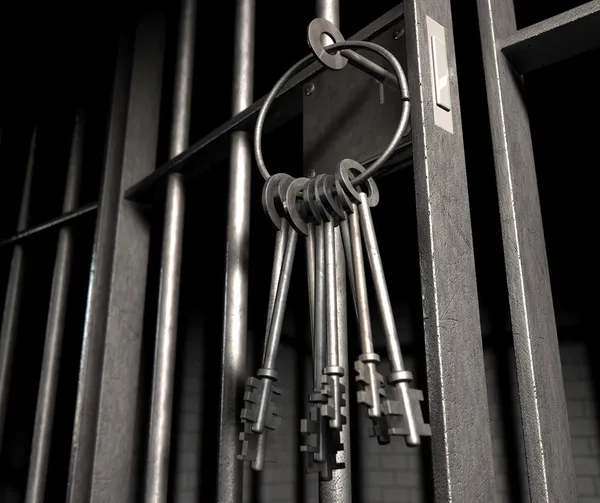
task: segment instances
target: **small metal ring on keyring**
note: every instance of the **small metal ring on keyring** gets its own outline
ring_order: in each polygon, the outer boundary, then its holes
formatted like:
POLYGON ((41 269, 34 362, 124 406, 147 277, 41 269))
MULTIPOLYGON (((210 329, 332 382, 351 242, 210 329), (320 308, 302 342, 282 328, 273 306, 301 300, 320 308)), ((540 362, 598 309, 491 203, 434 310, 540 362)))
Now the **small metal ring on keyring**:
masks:
MULTIPOLYGON (((308 234, 307 222, 305 216, 300 214, 298 207, 298 196, 306 184, 311 179, 305 178, 299 178, 292 181, 288 187, 284 201, 284 209, 289 222, 295 231, 305 236, 308 234)), ((304 202, 301 198, 300 202, 303 204, 304 202)))
POLYGON ((308 42, 316 58, 327 67, 335 70, 339 70, 345 67, 348 61, 347 58, 343 57, 339 52, 332 54, 326 50, 322 43, 323 35, 327 35, 336 43, 341 43, 345 41, 344 37, 336 26, 332 23, 322 18, 317 18, 310 22, 308 29, 308 42))
POLYGON ((283 204, 284 198, 290 183, 293 181, 293 177, 284 173, 280 173, 272 176, 264 183, 262 194, 262 201, 263 209, 277 230, 281 228, 283 204))
POLYGON ((326 208, 328 213, 334 218, 338 220, 346 220, 346 212, 345 212, 333 191, 335 184, 335 175, 330 175, 322 176, 316 184, 316 197, 321 201, 322 205, 326 208))
MULTIPOLYGON (((315 180, 314 185, 311 189, 310 197, 312 195, 313 204, 316 211, 318 215, 320 215, 322 222, 328 222, 335 218, 335 214, 324 204, 319 194, 319 187, 322 182, 329 176, 325 174, 321 174, 316 176, 315 180)), ((311 208, 313 207, 311 204, 311 208)))
POLYGON ((367 180, 367 184, 366 191, 359 190, 360 187, 355 187, 353 181, 357 179, 360 174, 366 171, 364 167, 357 162, 351 159, 345 159, 340 162, 336 176, 337 181, 348 197, 356 204, 360 204, 360 192, 367 194, 367 203, 369 207, 373 207, 377 205, 379 201, 379 192, 375 181, 371 178, 367 180), (358 173, 358 175, 353 174, 358 173))
POLYGON ((303 191, 303 197, 305 204, 310 211, 310 215, 317 224, 323 223, 323 218, 319 211, 316 202, 316 178, 311 178, 307 183, 303 191))
MULTIPOLYGON (((390 157, 399 144, 409 123, 410 109, 408 83, 402 66, 390 51, 374 43, 365 41, 345 41, 327 46, 327 51, 338 51, 344 49, 362 49, 379 54, 391 65, 399 85, 402 102, 402 108, 398 125, 391 141, 379 158, 360 175, 351 181, 355 186, 359 185, 373 176, 390 157)), ((258 116, 254 136, 254 148, 257 165, 262 176, 266 180, 271 176, 265 164, 262 151, 262 134, 267 114, 275 99, 290 78, 310 64, 316 58, 314 54, 310 54, 292 66, 278 81, 267 96, 258 116)))

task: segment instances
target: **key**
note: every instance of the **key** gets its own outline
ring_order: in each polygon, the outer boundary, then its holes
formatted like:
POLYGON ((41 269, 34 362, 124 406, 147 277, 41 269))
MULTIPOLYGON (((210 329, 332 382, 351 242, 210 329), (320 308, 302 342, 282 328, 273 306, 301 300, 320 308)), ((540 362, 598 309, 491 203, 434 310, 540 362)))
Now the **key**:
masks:
POLYGON ((339 430, 332 430, 329 426, 329 417, 322 415, 323 409, 329 403, 330 398, 323 394, 322 373, 327 363, 327 339, 325 289, 325 263, 324 230, 322 215, 315 198, 315 189, 317 178, 308 182, 303 191, 304 202, 313 223, 315 236, 314 243, 314 280, 309 280, 309 285, 314 284, 314 295, 309 294, 309 301, 312 297, 314 322, 312 327, 313 345, 313 392, 309 397, 310 406, 309 417, 301 421, 301 432, 303 436, 303 444, 301 448, 307 473, 319 473, 320 480, 324 481, 331 480, 333 470, 340 469, 345 465, 336 462, 336 453, 343 449, 339 430))
POLYGON ((239 459, 252 461, 252 470, 260 471, 264 469, 264 464, 267 459, 267 444, 274 444, 270 434, 276 430, 281 421, 278 407, 272 400, 272 395, 279 395, 281 391, 272 385, 277 379, 277 374, 274 368, 286 301, 294 255, 296 240, 295 232, 290 231, 288 221, 280 216, 283 211, 283 199, 293 179, 288 175, 278 174, 267 180, 263 189, 263 208, 277 230, 268 308, 265 344, 263 352, 263 366, 257 373, 260 379, 252 377, 248 380, 244 397, 245 405, 241 417, 244 424, 244 431, 239 435, 242 442, 242 452, 239 459))
POLYGON ((392 370, 387 379, 388 383, 392 388, 382 403, 382 411, 391 418, 395 417, 400 420, 398 425, 387 427, 390 435, 400 435, 405 436, 407 445, 415 446, 420 444, 420 436, 431 436, 430 426, 424 422, 420 403, 423 399, 422 391, 410 388, 409 384, 412 380, 412 374, 405 369, 390 300, 370 209, 370 203, 373 207, 376 203, 372 198, 369 202, 369 196, 375 197, 375 193, 368 194, 354 188, 351 183, 352 175, 349 168, 359 171, 365 170, 357 163, 350 160, 345 160, 340 164, 338 179, 347 195, 357 204, 362 235, 374 283, 376 295, 385 333, 388 353, 392 370))
MULTIPOLYGON (((372 431, 376 432, 377 439, 380 444, 388 444, 390 440, 387 430, 386 420, 382 415, 382 401, 385 397, 385 390, 383 378, 377 368, 380 361, 379 355, 375 352, 372 333, 361 237, 359 217, 356 204, 344 193, 339 178, 336 182, 336 190, 342 206, 347 213, 346 229, 342 228, 344 236, 344 244, 348 267, 348 274, 354 279, 351 283, 353 293, 362 353, 354 363, 356 375, 355 379, 358 385, 357 396, 357 402, 367 408, 367 413, 373 424, 372 431)), ((373 183, 370 191, 373 195, 377 189, 373 183)))
POLYGON ((301 451, 306 454, 305 461, 307 472, 312 473, 322 470, 323 466, 314 465, 317 463, 325 463, 328 458, 324 441, 326 434, 322 426, 320 406, 327 403, 327 398, 321 394, 321 379, 322 369, 326 366, 325 340, 324 287, 324 255, 322 218, 316 206, 314 195, 316 178, 308 181, 303 190, 303 197, 307 213, 309 224, 314 230, 314 236, 313 249, 309 252, 314 258, 314 278, 309 280, 309 300, 313 316, 312 330, 313 368, 313 392, 309 397, 310 406, 309 418, 301 420, 301 431, 305 443, 301 447, 301 451), (314 290, 311 295, 311 285, 314 290))
POLYGON ((335 249, 335 227, 340 216, 345 214, 333 196, 334 177, 326 175, 316 178, 316 203, 323 219, 325 258, 326 324, 327 338, 327 366, 323 369, 322 384, 322 393, 329 398, 327 405, 322 405, 322 415, 330 418, 329 424, 332 429, 341 430, 346 420, 341 411, 345 405, 344 396, 344 369, 340 364, 337 315, 337 286, 335 279, 336 256, 335 249))

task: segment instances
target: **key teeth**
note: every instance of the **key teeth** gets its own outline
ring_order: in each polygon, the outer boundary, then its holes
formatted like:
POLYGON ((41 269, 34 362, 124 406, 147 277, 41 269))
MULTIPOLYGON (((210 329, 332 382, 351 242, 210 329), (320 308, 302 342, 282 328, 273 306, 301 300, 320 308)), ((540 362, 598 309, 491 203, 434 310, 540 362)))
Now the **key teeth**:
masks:
POLYGON ((251 423, 246 423, 244 426, 244 432, 239 433, 239 438, 242 442, 241 452, 237 457, 240 461, 253 462, 257 459, 258 443, 261 435, 266 435, 265 457, 265 461, 271 463, 277 462, 280 457, 276 454, 280 451, 277 447, 278 439, 273 430, 267 430, 262 434, 258 434, 251 432, 251 423))
POLYGON ((303 436, 302 444, 300 448, 304 460, 304 464, 306 473, 319 473, 320 480, 331 480, 331 471, 344 468, 344 463, 338 463, 336 459, 337 452, 343 451, 343 444, 341 441, 341 431, 332 429, 328 426, 325 431, 327 436, 326 440, 327 460, 324 462, 315 461, 314 457, 319 449, 319 439, 320 421, 324 420, 327 425, 330 423, 325 416, 321 415, 322 406, 317 402, 312 405, 309 412, 309 419, 301 419, 301 432, 303 436))
MULTIPOLYGON (((257 418, 258 410, 258 406, 265 381, 252 377, 247 379, 247 388, 244 394, 245 407, 242 409, 241 416, 242 423, 255 423, 257 418)), ((266 428, 273 430, 277 429, 281 423, 282 419, 280 415, 280 410, 278 405, 271 399, 268 406, 267 419, 265 424, 266 428)), ((282 396, 282 390, 276 387, 272 387, 272 395, 282 396)))
MULTIPOLYGON (((333 390, 335 385, 335 381, 331 375, 321 375, 321 394, 326 402, 320 405, 320 416, 335 419, 335 407, 333 390)), ((343 378, 339 378, 339 384, 341 393, 340 408, 341 409, 342 425, 346 424, 347 421, 346 416, 346 394, 345 381, 343 378)))
MULTIPOLYGON (((357 403, 364 406, 369 410, 372 409, 373 405, 369 388, 374 385, 371 381, 369 375, 369 369, 367 364, 362 361, 358 360, 354 362, 354 368, 357 374, 355 377, 356 382, 360 388, 357 392, 357 403)), ((377 380, 376 387, 377 385, 381 403, 385 399, 386 395, 382 373, 377 372, 377 380)))
MULTIPOLYGON (((254 462, 257 457, 258 442, 261 435, 266 435, 265 458, 265 462, 274 462, 278 460, 276 445, 278 441, 278 437, 275 432, 281 424, 282 420, 279 406, 272 400, 269 401, 264 433, 259 434, 252 432, 252 427, 257 418, 259 404, 263 386, 265 381, 253 377, 249 377, 246 383, 246 389, 244 396, 245 407, 241 411, 241 420, 243 424, 244 431, 239 435, 239 439, 242 443, 241 454, 237 456, 239 460, 254 462)), ((282 392, 280 388, 272 387, 272 395, 280 396, 282 392)))
MULTIPOLYGON (((388 416, 388 422, 393 419, 396 424, 388 426, 388 434, 394 436, 409 436, 409 431, 405 419, 405 411, 402 399, 397 398, 387 398, 382 401, 382 408, 386 416, 388 416)), ((421 390, 410 388, 409 392, 417 425, 418 433, 421 436, 431 436, 431 430, 430 425, 424 422, 420 402, 424 400, 423 392, 421 390)), ((397 389, 392 387, 392 394, 397 397, 397 389)))

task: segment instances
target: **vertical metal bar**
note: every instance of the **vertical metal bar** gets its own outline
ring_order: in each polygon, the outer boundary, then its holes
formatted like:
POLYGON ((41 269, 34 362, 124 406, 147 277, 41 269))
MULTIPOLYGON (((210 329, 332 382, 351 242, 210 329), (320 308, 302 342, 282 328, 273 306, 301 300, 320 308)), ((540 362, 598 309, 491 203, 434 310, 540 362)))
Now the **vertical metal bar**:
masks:
MULTIPOLYGON (((1 450, 12 369, 12 364, 16 343, 20 310, 23 291, 24 269, 24 252, 22 244, 16 244, 13 249, 11 265, 8 281, 0 334, 0 452, 1 450)), ((33 132, 31 140, 17 225, 17 232, 25 230, 28 224, 31 190, 37 135, 37 126, 33 132)))
MULTIPOLYGON (((184 185, 180 174, 170 175, 167 186, 158 310, 156 345, 147 467, 145 500, 149 503, 166 503, 167 495, 171 431, 178 316, 180 272, 182 250, 185 203, 184 185)), ((196 16, 196 0, 182 0, 181 5, 175 76, 174 97, 170 152, 172 158, 187 148, 188 141, 191 106, 196 16)))
MULTIPOLYGON (((51 440, 63 338, 66 315, 73 249, 72 229, 67 225, 59 230, 49 309, 37 402, 36 414, 25 501, 29 503, 41 503, 44 499, 48 461, 51 440)), ((73 211, 77 205, 82 172, 83 154, 84 114, 81 110, 76 117, 72 140, 70 159, 67 175, 62 213, 73 211)))
MULTIPOLYGON (((250 179, 252 164, 252 141, 246 132, 232 133, 230 169, 228 211, 224 322, 219 420, 219 430, 217 497, 218 503, 242 503, 243 467, 237 456, 240 423, 239 416, 244 384, 247 314, 248 251, 249 247, 250 179)), ((255 0, 236 0, 232 114, 239 113, 251 104, 253 96, 255 18, 255 0)))
POLYGON ((450 0, 406 0, 404 4, 408 80, 411 94, 414 168, 426 355, 431 426, 435 497, 437 502, 458 501, 495 501, 494 471, 474 261, 458 88, 450 0), (434 47, 446 52, 448 67, 450 111, 446 112, 436 105, 432 73, 431 49, 434 35, 439 44, 434 47), (441 109, 445 114, 444 119, 450 119, 450 124, 437 120, 441 109), (429 33, 429 25, 441 27, 441 33, 429 33))
POLYGON ((340 0, 316 0, 316 16, 328 20, 339 28, 340 26, 340 7, 339 9, 340 0))
POLYGON ((99 399, 106 332, 110 282, 114 257, 115 235, 121 196, 120 188, 131 73, 133 41, 132 30, 128 27, 123 30, 119 43, 110 108, 107 142, 92 255, 84 328, 73 436, 67 493, 67 503, 77 503, 88 501, 93 462, 99 404, 99 399))
POLYGON ((140 398, 139 393, 140 364, 150 237, 150 222, 137 205, 124 199, 124 192, 132 185, 152 172, 156 165, 156 150, 160 115, 166 21, 166 12, 160 8, 148 12, 137 24, 134 49, 119 195, 115 208, 117 215, 112 270, 108 295, 106 333, 100 380, 100 391, 90 495, 89 501, 93 503, 128 503, 135 500, 138 484, 136 476, 141 464, 137 449, 142 440, 139 425, 140 398))
MULTIPOLYGON (((348 392, 348 380, 351 372, 348 366, 347 325, 346 264, 342 239, 340 229, 336 228, 334 233, 335 245, 335 257, 336 271, 335 278, 337 286, 336 304, 338 321, 337 325, 340 354, 341 360, 340 364, 345 368, 346 374, 344 378, 346 382, 346 424, 343 428, 341 436, 344 447, 343 452, 337 457, 346 464, 346 468, 342 470, 333 470, 332 475, 332 480, 325 482, 319 481, 319 498, 322 503, 349 503, 351 499, 350 437, 350 422, 348 392)), ((340 19, 339 0, 316 0, 316 16, 326 19, 339 27, 340 19)))
POLYGON ((577 498, 568 419, 551 289, 529 122, 522 91, 522 80, 520 75, 514 73, 499 47, 499 41, 515 33, 516 25, 513 1, 478 0, 479 19, 495 164, 511 315, 530 495, 532 503, 557 501, 574 502, 577 498))

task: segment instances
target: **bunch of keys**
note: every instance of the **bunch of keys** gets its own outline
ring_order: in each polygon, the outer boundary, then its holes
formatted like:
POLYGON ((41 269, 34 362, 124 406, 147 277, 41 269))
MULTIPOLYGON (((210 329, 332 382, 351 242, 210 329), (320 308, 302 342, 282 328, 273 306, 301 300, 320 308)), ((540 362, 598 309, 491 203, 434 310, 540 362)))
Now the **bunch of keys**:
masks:
POLYGON ((274 175, 266 181, 263 191, 263 207, 276 229, 275 247, 262 366, 257 370, 257 377, 248 378, 242 419, 244 430, 241 434, 242 448, 240 459, 251 461, 253 470, 262 471, 266 460, 274 460, 272 446, 281 419, 278 407, 272 399, 281 392, 273 385, 278 380, 275 365, 298 236, 303 235, 306 240, 313 362, 313 391, 309 397, 309 417, 300 421, 304 441, 301 447, 307 472, 318 473, 321 480, 331 480, 332 471, 344 467, 337 460, 337 455, 343 448, 341 434, 346 421, 346 370, 342 365, 341 347, 347 347, 343 339, 347 334, 339 330, 341 313, 337 311, 337 296, 347 294, 339 289, 335 279, 337 246, 343 245, 356 314, 362 352, 354 364, 355 378, 358 385, 357 402, 365 407, 371 423, 369 434, 375 436, 380 444, 388 444, 392 436, 404 436, 408 446, 420 445, 422 436, 430 436, 430 427, 424 421, 421 409, 422 391, 411 387, 412 374, 405 368, 370 209, 378 204, 379 194, 375 182, 370 178, 363 187, 354 187, 352 180, 365 169, 355 161, 346 159, 341 162, 335 175, 320 175, 312 179, 300 178, 296 179, 284 174, 274 175), (391 369, 386 382, 378 369, 380 358, 374 348, 363 251, 367 256, 383 326, 391 369))

